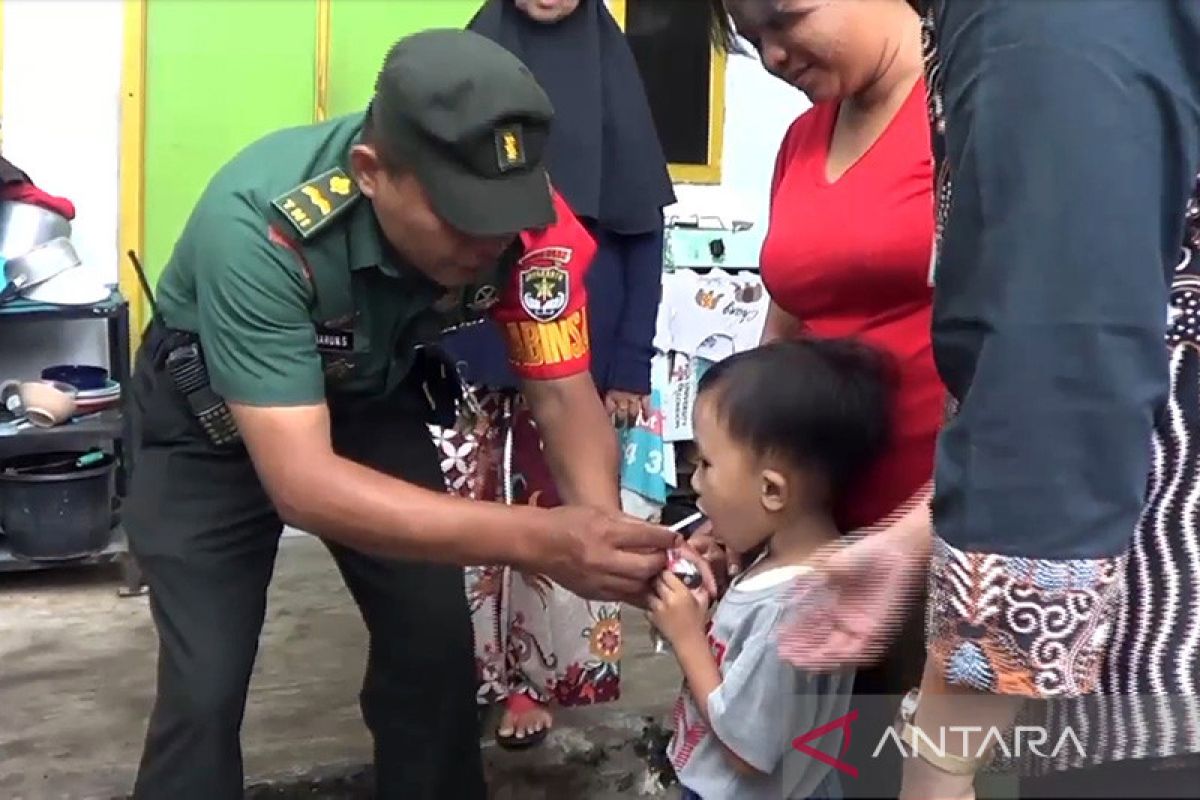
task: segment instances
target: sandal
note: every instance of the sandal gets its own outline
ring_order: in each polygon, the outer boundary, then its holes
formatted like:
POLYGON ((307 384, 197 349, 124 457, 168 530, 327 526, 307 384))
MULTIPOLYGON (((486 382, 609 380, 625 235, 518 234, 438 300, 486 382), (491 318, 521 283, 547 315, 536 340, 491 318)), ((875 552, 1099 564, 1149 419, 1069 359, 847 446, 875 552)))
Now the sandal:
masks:
POLYGON ((516 722, 518 717, 531 711, 546 709, 546 705, 537 701, 523 693, 517 693, 510 696, 505 703, 505 713, 512 721, 513 727, 511 733, 502 733, 503 717, 495 732, 496 743, 502 748, 508 750, 524 750, 537 745, 544 741, 549 732, 552 720, 548 720, 544 726, 537 730, 522 733, 518 732, 516 722))

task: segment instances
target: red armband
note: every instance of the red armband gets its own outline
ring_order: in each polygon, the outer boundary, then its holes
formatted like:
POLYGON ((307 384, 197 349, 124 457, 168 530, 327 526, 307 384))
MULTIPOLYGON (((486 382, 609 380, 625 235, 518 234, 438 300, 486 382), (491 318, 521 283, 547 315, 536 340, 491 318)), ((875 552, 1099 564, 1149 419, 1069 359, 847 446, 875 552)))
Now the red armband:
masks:
POLYGON ((555 192, 556 222, 546 228, 521 234, 524 252, 513 271, 492 314, 504 332, 511 365, 519 376, 526 379, 544 380, 566 377, 586 371, 590 366, 590 346, 584 278, 597 249, 596 243, 562 198, 555 192))

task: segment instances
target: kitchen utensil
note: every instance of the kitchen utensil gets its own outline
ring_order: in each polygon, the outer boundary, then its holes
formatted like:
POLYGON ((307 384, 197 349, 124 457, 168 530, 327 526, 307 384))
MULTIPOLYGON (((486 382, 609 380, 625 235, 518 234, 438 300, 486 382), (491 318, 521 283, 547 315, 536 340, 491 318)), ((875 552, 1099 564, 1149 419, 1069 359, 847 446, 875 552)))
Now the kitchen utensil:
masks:
POLYGON ((89 453, 76 451, 28 454, 0 462, 0 518, 7 541, 14 554, 32 560, 59 560, 86 556, 104 549, 111 541, 113 524, 112 483, 115 461, 111 454, 101 453, 97 459, 89 453))
POLYGON ((8 259, 20 256, 40 245, 57 238, 69 238, 71 231, 70 221, 55 212, 37 205, 12 201, 0 202, 0 258, 8 259))
POLYGON ((67 420, 76 412, 76 389, 72 385, 51 381, 7 381, 0 385, 0 397, 10 411, 17 411, 13 407, 13 396, 14 388, 24 415, 36 427, 52 427, 67 420))
POLYGON ((83 390, 77 392, 77 400, 84 402, 95 402, 119 399, 122 392, 119 384, 113 387, 100 390, 83 390))
POLYGON ((118 406, 121 402, 121 390, 118 384, 113 391, 79 393, 76 398, 76 415, 87 414, 104 410, 118 406))
POLYGON ((76 400, 76 415, 73 421, 77 422, 84 417, 80 415, 92 416, 96 413, 102 411, 118 406, 121 401, 119 396, 94 399, 90 400, 76 400))
POLYGON ((23 411, 20 396, 20 389, 21 381, 15 380, 7 380, 0 383, 0 406, 2 406, 7 410, 19 416, 23 411))
POLYGON ((108 299, 112 294, 112 289, 93 275, 91 270, 80 268, 65 271, 51 279, 21 293, 29 301, 62 306, 83 306, 94 305, 108 299))
POLYGON ((20 474, 55 469, 73 464, 74 468, 83 468, 91 466, 103 460, 106 454, 100 450, 93 450, 76 457, 73 455, 47 463, 38 463, 13 466, 6 466, 3 474, 20 474))
POLYGON ((75 386, 80 393, 96 390, 105 390, 108 386, 109 371, 103 367, 87 365, 56 365, 42 369, 41 378, 45 380, 57 381, 75 386))
POLYGON ((105 402, 120 399, 121 395, 120 386, 111 391, 100 391, 78 392, 76 398, 78 402, 89 403, 105 402))
POLYGON ((60 237, 46 242, 19 256, 8 258, 4 265, 7 284, 0 293, 0 304, 7 302, 20 295, 30 296, 30 290, 43 285, 64 272, 80 266, 80 259, 69 239, 60 237))
POLYGON ((78 391, 78 397, 82 399, 94 399, 115 396, 119 396, 121 392, 121 384, 111 379, 107 379, 102 387, 93 389, 86 389, 78 391))

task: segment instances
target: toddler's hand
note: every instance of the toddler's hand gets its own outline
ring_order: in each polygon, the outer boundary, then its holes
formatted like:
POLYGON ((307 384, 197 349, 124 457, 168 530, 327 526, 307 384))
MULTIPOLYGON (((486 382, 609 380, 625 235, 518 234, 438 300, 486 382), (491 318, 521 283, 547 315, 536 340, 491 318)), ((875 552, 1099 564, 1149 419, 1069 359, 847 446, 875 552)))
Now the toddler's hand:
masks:
POLYGON ((673 643, 682 636, 690 635, 703 630, 710 596, 705 589, 690 590, 674 575, 667 570, 660 577, 654 586, 654 593, 649 602, 649 617, 652 623, 666 640, 673 643))

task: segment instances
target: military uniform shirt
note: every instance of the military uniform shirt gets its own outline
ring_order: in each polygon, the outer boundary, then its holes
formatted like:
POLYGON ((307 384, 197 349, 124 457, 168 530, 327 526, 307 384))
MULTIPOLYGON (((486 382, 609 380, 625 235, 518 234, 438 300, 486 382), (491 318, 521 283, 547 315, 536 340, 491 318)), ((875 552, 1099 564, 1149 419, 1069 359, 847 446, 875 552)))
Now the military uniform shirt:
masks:
POLYGON ((583 277, 596 249, 593 241, 560 197, 555 193, 556 223, 542 230, 523 233, 500 264, 474 286, 447 291, 404 262, 385 242, 368 199, 362 197, 349 175, 348 155, 361 134, 362 114, 272 133, 247 147, 213 177, 191 215, 157 286, 159 313, 168 327, 198 334, 214 390, 229 401, 262 407, 318 404, 330 394, 379 398, 397 386, 411 366, 415 346, 436 340, 444 330, 492 316, 504 329, 513 366, 524 379, 551 379, 588 370, 589 350, 583 277))

